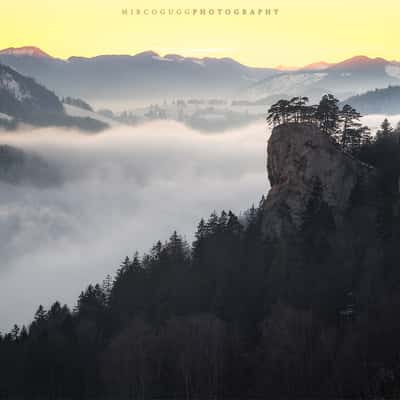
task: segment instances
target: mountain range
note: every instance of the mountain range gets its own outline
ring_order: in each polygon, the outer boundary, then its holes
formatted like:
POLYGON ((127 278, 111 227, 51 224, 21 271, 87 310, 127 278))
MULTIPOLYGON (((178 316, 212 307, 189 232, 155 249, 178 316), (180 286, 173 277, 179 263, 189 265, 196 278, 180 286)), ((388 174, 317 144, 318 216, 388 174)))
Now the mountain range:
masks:
POLYGON ((101 55, 93 57, 71 57, 65 60, 52 57, 41 49, 32 46, 19 48, 10 48, 0 51, 0 62, 13 68, 20 73, 33 77, 61 96, 71 96, 83 98, 89 101, 144 101, 176 98, 181 97, 224 97, 251 100, 256 100, 275 95, 308 95, 313 101, 329 91, 342 99, 370 90, 400 84, 400 63, 379 58, 371 58, 364 56, 357 56, 338 63, 329 63, 322 61, 288 71, 284 67, 272 68, 255 68, 244 65, 230 58, 202 58, 184 57, 176 54, 160 55, 152 51, 143 52, 135 55, 101 55))
POLYGON ((329 92, 335 95, 342 100, 348 97, 379 88, 400 85, 400 63, 395 61, 389 61, 382 58, 370 58, 363 56, 358 56, 341 62, 327 66, 321 63, 317 69, 312 65, 307 69, 281 72, 251 85, 243 92, 243 96, 255 101, 266 96, 277 95, 285 96, 306 95, 313 101, 317 101, 323 94, 329 92))
POLYGON ((31 76, 48 87, 59 95, 79 97, 89 100, 145 100, 193 96, 231 96, 240 89, 244 89, 250 84, 276 73, 272 68, 254 68, 245 66, 229 58, 188 58, 173 54, 162 57, 155 52, 149 51, 133 55, 102 55, 90 58, 82 57, 71 57, 66 60, 51 57, 39 49, 28 47, 16 49, 6 49, 0 52, 0 63, 5 64, 26 75, 31 76))

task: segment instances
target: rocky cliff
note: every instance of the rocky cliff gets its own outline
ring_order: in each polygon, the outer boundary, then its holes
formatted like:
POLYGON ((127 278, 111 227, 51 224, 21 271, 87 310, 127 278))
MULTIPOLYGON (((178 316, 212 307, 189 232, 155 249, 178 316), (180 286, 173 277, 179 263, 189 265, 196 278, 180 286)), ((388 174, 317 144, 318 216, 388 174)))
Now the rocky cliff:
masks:
MULTIPOLYGON (((371 192, 376 184, 376 172, 374 168, 341 151, 338 145, 316 127, 310 124, 287 124, 275 128, 269 140, 268 147, 267 169, 271 187, 264 205, 264 227, 267 234, 278 237, 287 232, 298 231, 301 227, 308 203, 315 192, 317 185, 320 189, 321 200, 331 209, 337 227, 343 225, 346 219, 356 192, 371 192)), ((373 199, 363 198, 367 203, 374 203, 373 199)))
POLYGON ((387 232, 393 222, 391 210, 392 204, 382 200, 381 176, 378 170, 341 151, 337 144, 315 126, 308 124, 286 124, 274 129, 269 141, 267 167, 271 188, 263 205, 262 228, 268 247, 266 251, 270 260, 268 281, 272 283, 268 289, 278 298, 306 307, 320 305, 322 311, 332 308, 332 316, 340 310, 346 312, 348 305, 348 294, 352 293, 357 299, 358 307, 366 306, 382 289, 381 282, 389 277, 390 263, 393 258, 387 249, 392 240, 385 240, 393 233, 387 232))

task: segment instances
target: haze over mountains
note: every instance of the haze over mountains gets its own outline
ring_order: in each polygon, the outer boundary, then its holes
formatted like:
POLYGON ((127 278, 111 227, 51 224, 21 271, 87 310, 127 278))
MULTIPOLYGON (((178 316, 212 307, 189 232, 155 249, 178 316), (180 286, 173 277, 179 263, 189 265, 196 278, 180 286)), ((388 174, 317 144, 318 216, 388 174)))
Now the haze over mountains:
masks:
POLYGON ((61 96, 70 96, 81 97, 89 101, 148 101, 181 97, 221 97, 257 100, 273 95, 308 95, 312 100, 317 99, 324 93, 331 92, 342 100, 348 97, 378 88, 384 88, 390 85, 400 85, 400 63, 379 58, 374 59, 363 56, 357 56, 339 63, 331 64, 321 61, 292 71, 286 71, 276 68, 256 68, 243 65, 230 58, 194 58, 171 54, 163 56, 151 51, 141 53, 134 55, 101 55, 94 57, 71 57, 66 60, 52 57, 40 49, 33 47, 11 48, 0 51, 0 62, 9 66, 21 73, 32 77, 61 96))
POLYGON ((290 96, 299 95, 306 95, 310 97, 312 101, 316 101, 325 93, 330 92, 342 100, 348 97, 378 88, 384 88, 390 85, 400 85, 400 63, 379 58, 372 59, 364 56, 357 56, 339 63, 328 66, 320 64, 320 70, 311 65, 308 69, 302 69, 294 71, 284 72, 266 78, 252 85, 243 93, 254 100, 267 95, 277 95, 277 94, 290 96))
POLYGON ((103 55, 91 58, 79 57, 71 57, 66 60, 49 57, 38 50, 34 52, 29 47, 25 54, 22 50, 8 49, 0 52, 0 62, 10 66, 19 72, 33 77, 60 95, 64 96, 68 95, 82 97, 88 100, 96 99, 119 100, 132 100, 132 96, 143 100, 181 96, 232 96, 236 91, 247 87, 249 83, 257 81, 275 73, 273 69, 248 67, 228 58, 217 59, 213 58, 187 58, 172 54, 161 57, 155 52, 149 51, 134 55, 103 55))
POLYGON ((363 114, 377 114, 394 115, 400 113, 400 86, 392 86, 382 89, 375 89, 359 95, 353 96, 347 99, 346 102, 351 105, 363 114))

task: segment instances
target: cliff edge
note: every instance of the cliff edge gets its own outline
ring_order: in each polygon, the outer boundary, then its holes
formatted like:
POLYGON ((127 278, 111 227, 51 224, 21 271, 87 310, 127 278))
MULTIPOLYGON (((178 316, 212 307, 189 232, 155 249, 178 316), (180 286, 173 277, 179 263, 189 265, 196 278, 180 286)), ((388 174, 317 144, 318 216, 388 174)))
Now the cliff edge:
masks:
MULTIPOLYGON (((374 168, 341 151, 337 144, 327 135, 321 132, 316 126, 309 124, 286 124, 274 128, 268 143, 267 169, 271 187, 264 205, 263 226, 266 234, 279 237, 283 234, 297 231, 301 228, 308 205, 316 190, 320 191, 321 200, 330 208, 336 225, 341 226, 345 221, 355 194, 359 192, 372 190, 376 183, 376 172, 374 168)), ((364 202, 373 203, 373 199, 363 198, 364 202)))

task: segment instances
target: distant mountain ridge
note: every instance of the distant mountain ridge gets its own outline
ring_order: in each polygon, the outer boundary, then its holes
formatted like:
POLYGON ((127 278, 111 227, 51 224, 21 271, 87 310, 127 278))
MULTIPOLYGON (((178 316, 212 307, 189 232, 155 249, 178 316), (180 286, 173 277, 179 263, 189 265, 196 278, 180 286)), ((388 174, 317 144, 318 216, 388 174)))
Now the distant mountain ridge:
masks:
POLYGON ((351 105, 363 114, 384 114, 386 115, 393 114, 391 115, 400 114, 400 86, 391 86, 381 89, 376 89, 359 95, 353 96, 345 100, 345 102, 351 105))
POLYGON ((6 64, 20 73, 31 76, 61 96, 81 97, 89 101, 147 101, 178 98, 203 97, 221 97, 255 101, 271 96, 280 95, 292 96, 301 94, 306 95, 315 100, 325 93, 330 92, 343 99, 371 90, 400 84, 400 62, 378 58, 371 58, 364 56, 358 56, 336 63, 321 61, 298 68, 259 68, 246 66, 231 58, 185 57, 178 54, 169 54, 162 56, 153 51, 147 51, 133 55, 100 55, 93 57, 70 57, 66 60, 52 57, 43 51, 33 46, 18 48, 11 48, 0 51, 0 63, 6 64))
MULTIPOLYGON (((344 60, 340 62, 328 62, 321 60, 322 61, 313 62, 301 67, 280 65, 276 67, 268 67, 258 68, 259 69, 265 69, 289 71, 295 71, 313 69, 319 70, 332 67, 341 67, 351 65, 355 66, 364 64, 367 65, 372 63, 379 64, 396 63, 400 65, 400 61, 392 60, 388 60, 381 57, 372 58, 362 55, 358 55, 344 60)), ((71 56, 66 59, 66 61, 77 59, 88 59, 114 57, 143 57, 150 56, 172 61, 179 61, 190 60, 195 61, 220 60, 227 60, 239 64, 240 63, 229 57, 216 58, 210 57, 187 57, 177 54, 168 54, 161 56, 156 52, 150 50, 132 54, 100 54, 92 57, 76 56, 71 56)), ((0 50, 0 55, 32 56, 49 58, 61 60, 61 58, 53 57, 38 47, 34 46, 23 46, 21 47, 11 47, 0 50)), ((249 67, 253 69, 257 67, 249 67)))
POLYGON ((28 56, 41 57, 52 58, 51 56, 40 49, 34 46, 26 46, 24 47, 16 48, 12 47, 1 50, 0 51, 0 55, 9 55, 22 56, 20 55, 28 56))
POLYGON ((249 67, 242 64, 230 58, 203 58, 185 57, 174 54, 170 54, 163 57, 152 51, 148 51, 133 55, 100 55, 93 57, 70 57, 66 60, 36 55, 41 54, 39 50, 34 51, 24 48, 22 50, 8 49, 0 52, 0 63, 7 65, 21 73, 33 77, 61 96, 81 97, 89 100, 141 100, 199 96, 208 97, 217 97, 232 96, 239 90, 246 88, 250 83, 255 82, 277 73, 274 69, 249 67))
POLYGON ((251 85, 241 95, 254 101, 268 95, 283 94, 288 96, 307 95, 312 101, 316 101, 325 93, 330 92, 343 100, 348 97, 378 88, 400 85, 400 63, 396 61, 389 61, 382 58, 371 58, 364 56, 357 56, 329 66, 322 65, 322 69, 303 69, 292 71, 281 72, 251 85))
POLYGON ((290 67, 282 65, 277 66, 276 69, 283 72, 286 71, 294 71, 315 70, 322 70, 330 67, 336 64, 332 63, 330 63, 323 61, 318 61, 320 62, 316 62, 308 64, 302 67, 296 67, 294 66, 290 67))

